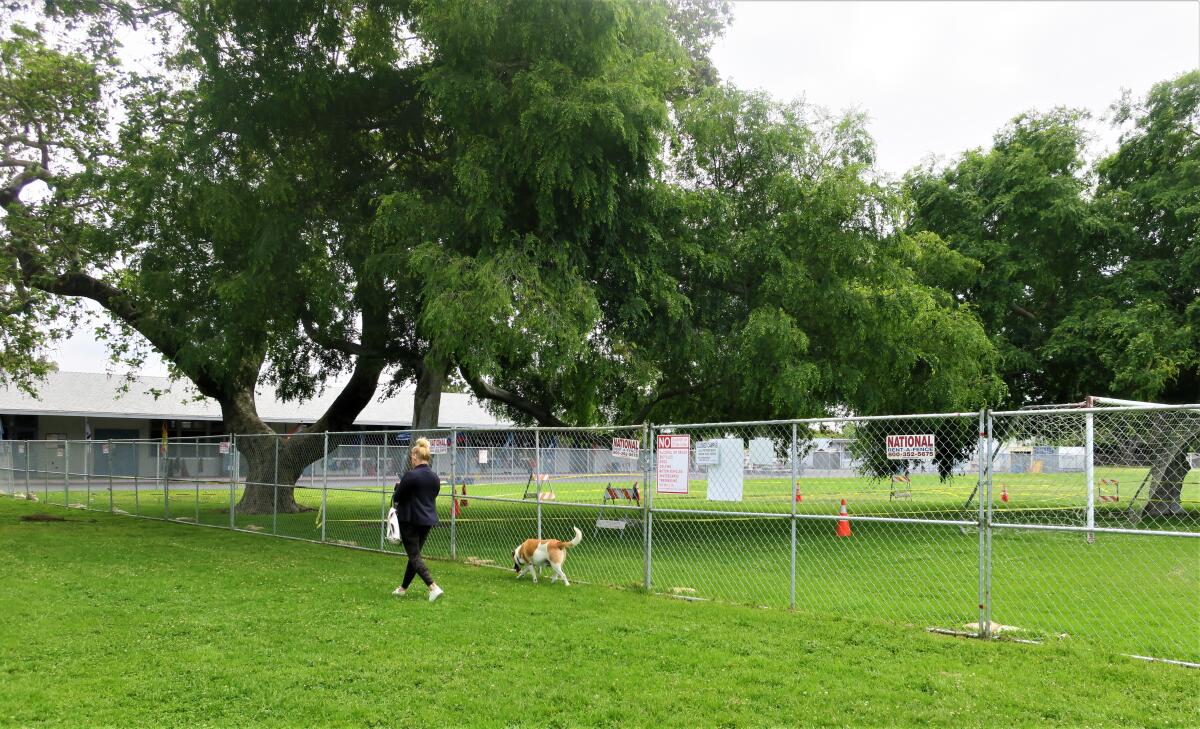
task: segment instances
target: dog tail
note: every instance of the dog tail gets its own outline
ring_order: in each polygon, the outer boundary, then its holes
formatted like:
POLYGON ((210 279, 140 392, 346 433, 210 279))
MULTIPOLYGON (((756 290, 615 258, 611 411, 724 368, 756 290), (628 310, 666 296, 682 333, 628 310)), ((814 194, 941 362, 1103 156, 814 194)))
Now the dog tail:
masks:
POLYGON ((572 547, 578 545, 582 540, 583 536, 581 531, 577 527, 573 527, 574 533, 575 535, 573 539, 569 541, 563 541, 562 544, 563 547, 572 547))

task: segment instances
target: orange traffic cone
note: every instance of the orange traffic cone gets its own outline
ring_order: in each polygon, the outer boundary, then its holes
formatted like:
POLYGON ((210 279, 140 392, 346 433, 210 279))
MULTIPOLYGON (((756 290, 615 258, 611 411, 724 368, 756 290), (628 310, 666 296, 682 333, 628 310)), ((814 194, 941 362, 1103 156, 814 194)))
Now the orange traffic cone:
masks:
MULTIPOLYGON (((851 526, 848 519, 838 519, 836 527, 836 535, 839 537, 851 537, 851 526)), ((848 512, 845 499, 841 499, 839 515, 844 517, 848 516, 848 512)))
POLYGON ((1007 493, 1006 486, 1002 484, 1001 502, 1008 503, 1009 497, 1007 493))

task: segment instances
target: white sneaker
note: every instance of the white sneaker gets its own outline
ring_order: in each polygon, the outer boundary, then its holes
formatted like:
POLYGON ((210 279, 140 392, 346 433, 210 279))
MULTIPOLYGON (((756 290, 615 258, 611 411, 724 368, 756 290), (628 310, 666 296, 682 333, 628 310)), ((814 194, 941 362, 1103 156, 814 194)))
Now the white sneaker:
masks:
POLYGON ((406 589, 402 587, 397 587, 392 593, 392 595, 401 597, 406 595, 406 589))
POLYGON ((443 594, 443 590, 439 587, 435 585, 430 591, 428 598, 429 602, 434 602, 443 594))

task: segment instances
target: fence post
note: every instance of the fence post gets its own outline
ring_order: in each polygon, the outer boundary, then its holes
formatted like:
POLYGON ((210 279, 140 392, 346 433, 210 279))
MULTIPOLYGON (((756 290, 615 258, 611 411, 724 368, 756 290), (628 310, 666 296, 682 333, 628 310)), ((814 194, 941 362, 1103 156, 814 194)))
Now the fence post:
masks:
POLYGON ((158 482, 164 493, 164 507, 163 518, 169 518, 169 505, 167 484, 164 477, 163 458, 164 454, 163 452, 167 445, 161 442, 156 450, 156 469, 155 480, 158 482))
POLYGON ((450 523, 450 559, 456 559, 457 547, 456 543, 457 531, 457 514, 459 508, 457 490, 457 431, 453 429, 449 432, 451 441, 449 449, 451 458, 450 475, 452 505, 450 523))
POLYGON ((652 583, 653 499, 657 484, 650 485, 651 475, 654 466, 655 428, 648 423, 645 427, 647 435, 647 452, 646 475, 644 482, 646 486, 646 494, 643 519, 644 529, 644 578, 643 585, 645 590, 650 591, 652 583))
POLYGON ((275 433, 274 440, 274 465, 273 488, 272 532, 273 535, 277 535, 278 494, 279 482, 279 436, 275 433))
POLYGON ((85 479, 85 497, 84 508, 90 510, 91 500, 91 466, 94 461, 94 441, 85 439, 84 460, 83 467, 85 479))
POLYGON ((236 442, 237 434, 233 434, 231 438, 231 445, 230 449, 233 460, 232 478, 230 482, 229 507, 229 528, 232 530, 236 529, 235 514, 235 494, 237 485, 240 478, 240 453, 237 449, 236 442))
POLYGON ((980 409, 978 427, 977 463, 978 479, 976 490, 979 497, 977 503, 978 563, 978 630, 980 638, 987 637, 986 612, 985 604, 987 599, 985 581, 987 567, 985 561, 986 546, 985 541, 985 493, 987 489, 985 483, 985 475, 991 456, 987 438, 985 409, 980 409))
POLYGON ((197 473, 194 477, 194 482, 195 519, 194 523, 198 525, 200 522, 200 478, 199 476, 202 472, 199 467, 199 459, 197 456, 197 473))
POLYGON ((985 632, 984 637, 990 637, 990 628, 992 620, 992 523, 994 517, 992 455, 995 447, 994 432, 994 418, 989 410, 987 417, 986 425, 987 441, 986 499, 985 522, 985 553, 984 558, 985 568, 984 602, 985 618, 984 622, 985 632))
POLYGON ((385 539, 387 527, 387 491, 385 487, 381 487, 380 491, 381 495, 381 507, 380 536, 379 545, 380 551, 386 551, 385 543, 385 539))
POLYGON ((791 492, 789 496, 791 516, 790 521, 790 571, 789 608, 795 610, 796 574, 797 524, 796 513, 796 501, 798 470, 798 460, 797 425, 793 422, 791 426, 791 445, 789 455, 791 463, 791 492))
POLYGON ((537 530, 537 538, 542 540, 542 499, 540 486, 541 482, 540 441, 540 428, 535 428, 535 445, 534 476, 536 500, 537 530))
POLYGON ((324 434, 323 459, 323 480, 321 510, 321 525, 320 540, 322 543, 326 541, 326 523, 328 520, 328 506, 327 502, 328 482, 329 434, 327 430, 324 434))
POLYGON ((30 468, 31 448, 30 441, 26 439, 25 444, 25 490, 26 498, 28 499, 33 498, 30 489, 31 485, 30 480, 30 468))
POLYGON ((64 480, 63 484, 64 490, 64 508, 69 507, 69 475, 70 441, 64 441, 64 480))
POLYGON ((1095 543, 1095 534, 1092 530, 1095 526, 1094 462, 1094 414, 1088 411, 1085 415, 1085 461, 1086 483, 1086 519, 1088 531, 1086 539, 1087 543, 1095 543))
POLYGON ((113 479, 113 459, 114 445, 112 439, 109 439, 107 445, 108 451, 107 455, 108 487, 109 512, 113 514, 114 508, 113 479))

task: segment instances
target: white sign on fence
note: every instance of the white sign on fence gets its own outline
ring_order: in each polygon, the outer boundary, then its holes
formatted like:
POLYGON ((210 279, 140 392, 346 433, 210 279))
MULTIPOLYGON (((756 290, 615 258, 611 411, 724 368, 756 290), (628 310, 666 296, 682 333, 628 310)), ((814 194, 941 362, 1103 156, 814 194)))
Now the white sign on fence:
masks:
POLYGON ((224 455, 229 454, 230 450, 230 443, 226 441, 219 443, 219 454, 224 455))
POLYGON ((635 459, 639 458, 640 443, 637 439, 617 438, 613 438, 611 450, 612 456, 616 458, 635 459))
POLYGON ((909 434, 907 435, 891 435, 885 436, 887 458, 894 460, 932 460, 935 455, 935 436, 931 434, 909 434))
POLYGON ((657 435, 657 468, 656 489, 658 493, 671 494, 688 494, 689 459, 691 450, 690 435, 657 435))
POLYGON ((107 443, 103 443, 101 449, 102 454, 107 455, 109 452, 109 447, 107 443))
POLYGON ((482 465, 488 463, 488 452, 485 448, 478 451, 478 463, 482 465))
POLYGON ((430 453, 434 455, 441 454, 447 454, 449 451, 449 438, 433 438, 429 440, 430 448, 430 453))
POLYGON ((718 442, 711 440, 697 443, 695 449, 695 461, 696 465, 719 465, 719 455, 718 442))
POLYGON ((775 462, 775 443, 769 438, 760 438, 750 439, 749 446, 749 459, 751 464, 756 465, 773 465, 775 462))

